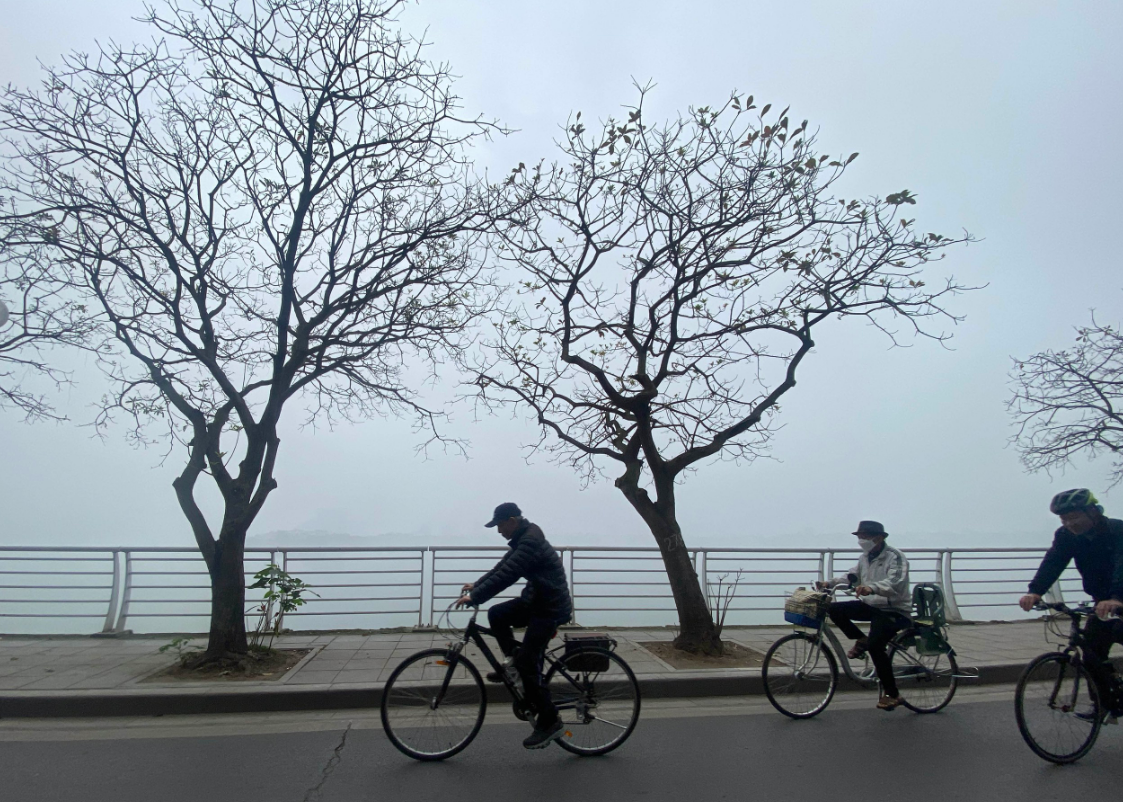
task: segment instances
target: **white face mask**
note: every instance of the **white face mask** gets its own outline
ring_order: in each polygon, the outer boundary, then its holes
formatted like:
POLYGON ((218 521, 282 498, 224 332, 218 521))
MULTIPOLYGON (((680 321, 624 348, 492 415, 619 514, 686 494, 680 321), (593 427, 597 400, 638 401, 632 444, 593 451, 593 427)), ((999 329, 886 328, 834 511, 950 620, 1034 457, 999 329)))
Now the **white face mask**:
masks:
POLYGON ((867 539, 859 539, 858 544, 864 553, 869 553, 876 547, 876 543, 874 541, 867 539))

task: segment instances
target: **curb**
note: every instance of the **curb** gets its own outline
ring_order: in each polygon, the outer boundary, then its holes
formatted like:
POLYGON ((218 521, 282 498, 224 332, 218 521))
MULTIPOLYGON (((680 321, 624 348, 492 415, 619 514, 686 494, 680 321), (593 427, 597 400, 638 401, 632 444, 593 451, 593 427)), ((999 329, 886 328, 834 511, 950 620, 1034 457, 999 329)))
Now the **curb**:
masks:
MULTIPOLYGON (((0 718, 156 716, 171 715, 276 712, 365 708, 376 708, 381 704, 382 684, 346 686, 324 686, 260 688, 240 690, 213 689, 98 691, 10 692, 0 695, 0 718)), ((676 676, 650 676, 638 678, 642 697, 652 699, 763 695, 763 683, 759 669, 738 672, 686 673, 676 676)), ((990 664, 979 668, 979 678, 963 680, 965 686, 1015 683, 1026 666, 1026 660, 1013 663, 990 664)), ((488 701, 494 704, 510 703, 504 686, 487 684, 488 701)), ((856 690, 862 687, 840 676, 840 690, 856 690)))

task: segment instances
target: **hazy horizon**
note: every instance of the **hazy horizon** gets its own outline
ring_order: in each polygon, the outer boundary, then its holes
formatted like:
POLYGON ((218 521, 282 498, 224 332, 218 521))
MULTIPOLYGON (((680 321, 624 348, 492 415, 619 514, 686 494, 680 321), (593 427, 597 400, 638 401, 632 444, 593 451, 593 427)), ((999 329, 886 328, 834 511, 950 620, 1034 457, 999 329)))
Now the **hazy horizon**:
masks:
MULTIPOLYGON (((734 88, 810 120, 825 153, 861 152, 845 178, 845 197, 911 190, 919 201, 910 211, 924 231, 970 232, 981 241, 952 251, 928 274, 986 287, 953 300, 952 310, 965 316, 947 350, 924 340, 893 349, 881 334, 857 323, 824 330, 783 407, 771 461, 704 464, 679 487, 678 512, 687 546, 847 546, 858 519, 880 519, 900 547, 1046 545, 1056 525, 1047 500, 1062 488, 1089 485, 1102 497, 1109 515, 1123 513, 1123 492, 1106 488, 1107 462, 1080 462, 1062 476, 1026 475, 1007 441, 1013 431, 1005 408, 1012 357, 1068 346, 1094 306, 1105 323, 1123 321, 1123 282, 1110 238, 1123 166, 1111 154, 1123 120, 1123 54, 1117 42, 1123 6, 1105 3, 829 3, 771 6, 726 2, 640 2, 543 4, 433 0, 406 7, 402 22, 412 34, 427 31, 430 58, 451 63, 466 110, 495 118, 517 131, 476 150, 479 168, 501 176, 517 163, 555 157, 551 141, 568 115, 581 109, 586 120, 605 118, 634 100, 633 80, 654 81, 648 120, 723 101, 734 88)), ((377 418, 331 431, 300 429, 295 407, 283 418, 277 487, 251 530, 251 539, 277 531, 423 538, 434 544, 496 538, 481 526, 497 503, 513 499, 559 544, 654 544, 649 532, 609 479, 583 490, 574 472, 539 457, 526 464, 524 446, 538 435, 533 423, 519 417, 475 417, 469 405, 456 406, 446 431, 471 442, 468 459, 436 451, 419 458, 408 421, 377 418)), ((82 428, 106 385, 82 356, 60 356, 79 382, 56 400, 72 423, 26 425, 14 411, 0 412, 0 544, 194 545, 171 489, 183 453, 132 450, 116 428, 101 441, 82 428)), ((137 38, 140 1, 112 0, 96 5, 57 0, 29 4, 0 0, 0 81, 26 85, 39 79, 36 59, 51 63, 70 48, 90 48, 95 40, 137 38)), ((449 374, 426 398, 447 397, 457 377, 449 374)), ((213 493, 204 502, 213 522, 218 507, 213 493)))

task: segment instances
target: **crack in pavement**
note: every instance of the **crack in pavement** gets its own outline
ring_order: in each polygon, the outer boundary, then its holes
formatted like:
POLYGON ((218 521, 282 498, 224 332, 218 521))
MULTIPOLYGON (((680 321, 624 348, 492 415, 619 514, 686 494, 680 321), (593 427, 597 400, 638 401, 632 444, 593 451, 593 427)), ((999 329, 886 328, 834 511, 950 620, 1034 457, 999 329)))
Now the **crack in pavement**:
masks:
POLYGON ((302 802, 314 802, 321 798, 321 791, 329 777, 341 760, 341 753, 346 744, 348 735, 352 728, 353 722, 349 721, 342 735, 340 742, 334 749, 323 769, 318 783, 307 791, 302 802))

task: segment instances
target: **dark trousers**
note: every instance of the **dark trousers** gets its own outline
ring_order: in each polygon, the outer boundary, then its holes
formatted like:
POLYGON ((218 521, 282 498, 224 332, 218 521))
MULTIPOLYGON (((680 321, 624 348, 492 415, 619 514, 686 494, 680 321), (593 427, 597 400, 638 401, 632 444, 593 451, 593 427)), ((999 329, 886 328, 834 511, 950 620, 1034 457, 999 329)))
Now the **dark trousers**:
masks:
POLYGON ((488 611, 489 626, 505 656, 515 655, 514 664, 522 680, 526 702, 537 712, 539 729, 549 726, 558 720, 558 713, 542 680, 544 654, 559 625, 568 620, 568 615, 562 619, 536 614, 523 599, 514 599, 492 606, 488 611), (512 628, 527 628, 520 648, 515 640, 512 628))
POLYGON ((1084 664, 1095 681, 1100 692, 1101 703, 1106 707, 1115 710, 1123 709, 1123 688, 1113 666, 1107 658, 1113 644, 1123 644, 1123 621, 1117 618, 1103 621, 1094 616, 1089 616, 1085 631, 1084 664))
POLYGON ((886 648, 893 636, 909 624, 909 620, 900 613, 875 608, 861 601, 833 602, 829 609, 829 615, 833 623, 848 637, 855 641, 866 637, 853 621, 871 622, 867 649, 881 683, 884 694, 891 697, 897 697, 899 693, 895 682, 886 648))

